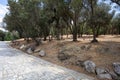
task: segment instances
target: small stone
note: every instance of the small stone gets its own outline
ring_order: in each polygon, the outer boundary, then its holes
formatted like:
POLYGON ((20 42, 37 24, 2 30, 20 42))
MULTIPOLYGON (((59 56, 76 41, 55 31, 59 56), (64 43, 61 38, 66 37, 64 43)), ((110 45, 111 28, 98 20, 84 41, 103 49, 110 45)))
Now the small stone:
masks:
POLYGON ((25 47, 24 43, 23 45, 20 46, 20 49, 24 49, 25 47))
POLYGON ((33 52, 30 47, 29 49, 28 47, 27 52, 27 53, 32 54, 33 52))
POLYGON ((95 68, 96 66, 94 62, 92 61, 88 61, 90 60, 84 62, 84 66, 87 72, 91 73, 95 73, 95 68))
POLYGON ((42 51, 39 49, 35 49, 34 52, 36 53, 42 51))
POLYGON ((46 54, 44 50, 42 50, 39 52, 39 56, 43 57, 47 55, 46 54))

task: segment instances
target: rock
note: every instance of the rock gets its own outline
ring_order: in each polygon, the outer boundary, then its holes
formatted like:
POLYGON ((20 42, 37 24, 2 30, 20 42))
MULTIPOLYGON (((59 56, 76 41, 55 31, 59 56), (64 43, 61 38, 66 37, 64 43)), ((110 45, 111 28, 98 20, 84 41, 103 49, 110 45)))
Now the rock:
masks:
POLYGON ((34 52, 36 53, 42 51, 39 49, 35 49, 34 52))
POLYGON ((31 48, 28 48, 27 51, 27 53, 32 54, 33 52, 31 48))
POLYGON ((113 68, 115 73, 119 75, 120 75, 120 63, 118 62, 114 63, 113 64, 113 68))
POLYGON ((96 73, 98 78, 100 79, 104 79, 111 80, 112 78, 112 77, 109 73, 107 69, 103 68, 99 68, 101 67, 97 68, 96 69, 96 73))
POLYGON ((70 58, 70 55, 68 55, 67 50, 64 48, 60 50, 58 54, 58 59, 62 61, 66 60, 70 58))
POLYGON ((46 54, 44 50, 42 50, 39 52, 39 56, 43 57, 47 55, 46 54))
POLYGON ((109 72, 104 68, 96 68, 96 73, 97 75, 107 73, 109 72))
POLYGON ((58 54, 58 59, 62 61, 70 58, 71 57, 67 54, 61 53, 58 54))
POLYGON ((113 80, 118 80, 118 78, 117 74, 113 73, 115 72, 110 72, 110 74, 113 80))
POLYGON ((84 62, 84 66, 87 72, 94 73, 95 73, 95 68, 96 66, 94 62, 92 61, 88 61, 90 60, 84 62))
POLYGON ((105 73, 103 74, 98 74, 97 76, 98 78, 103 80, 103 79, 107 80, 106 79, 108 80, 112 80, 112 78, 110 74, 109 73, 105 73))
POLYGON ((20 46, 20 49, 23 49, 27 47, 23 44, 23 45, 20 46))

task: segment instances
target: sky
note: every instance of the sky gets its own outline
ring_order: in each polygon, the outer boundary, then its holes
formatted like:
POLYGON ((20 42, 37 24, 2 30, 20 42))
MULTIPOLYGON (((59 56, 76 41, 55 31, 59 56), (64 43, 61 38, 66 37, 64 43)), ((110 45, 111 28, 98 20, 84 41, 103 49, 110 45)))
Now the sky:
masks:
POLYGON ((7 8, 7 0, 0 0, 0 23, 1 23, 3 18, 8 11, 7 8))
POLYGON ((1 24, 4 17, 7 12, 8 12, 7 7, 7 0, 0 0, 0 30, 5 31, 7 31, 5 29, 1 27, 1 24))
MULTIPOLYGON (((119 12, 120 14, 120 5, 119 7, 116 3, 112 3, 112 4, 111 3, 111 1, 110 0, 107 0, 103 2, 107 4, 108 4, 111 4, 111 11, 115 10, 117 15, 119 12)), ((102 0, 99 0, 99 3, 103 1, 102 0)))

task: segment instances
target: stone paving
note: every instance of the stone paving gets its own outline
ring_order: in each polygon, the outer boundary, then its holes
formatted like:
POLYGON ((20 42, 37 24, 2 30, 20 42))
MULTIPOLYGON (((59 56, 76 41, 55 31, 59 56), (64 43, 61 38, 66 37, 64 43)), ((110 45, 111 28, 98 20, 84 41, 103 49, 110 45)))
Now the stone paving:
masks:
POLYGON ((0 80, 94 80, 93 78, 88 76, 84 74, 79 73, 75 71, 64 68, 60 66, 58 66, 49 62, 46 61, 30 55, 28 55, 24 53, 23 52, 16 49, 14 49, 9 46, 4 42, 0 42, 0 80))

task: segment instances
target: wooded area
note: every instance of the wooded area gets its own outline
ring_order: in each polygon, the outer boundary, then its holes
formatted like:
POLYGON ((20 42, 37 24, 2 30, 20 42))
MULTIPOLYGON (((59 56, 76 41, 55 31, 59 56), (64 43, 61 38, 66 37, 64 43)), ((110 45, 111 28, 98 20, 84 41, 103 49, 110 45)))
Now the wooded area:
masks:
MULTIPOLYGON (((0 31, 0 40, 4 41, 5 40, 12 41, 9 43, 11 47, 21 50, 30 55, 32 55, 50 62, 76 71, 91 76, 95 78, 95 80, 120 80, 120 0, 8 0, 8 8, 9 12, 4 16, 3 22, 5 25, 5 29, 9 31, 7 32, 0 31)), ((76 79, 79 80, 90 80, 88 79, 76 79)), ((64 79, 67 80, 76 80, 74 79, 64 79)), ((31 62, 32 60, 29 62, 33 63, 35 62, 31 62)), ((36 64, 32 64, 33 66, 36 64)))
MULTIPOLYGON (((23 0, 8 0, 9 11, 4 18, 4 22, 7 24, 6 27, 10 32, 14 31, 18 31, 20 38, 25 38, 27 41, 30 37, 31 38, 37 42, 39 43, 39 40, 43 39, 46 40, 48 36, 49 38, 50 42, 52 38, 54 38, 58 40, 62 39, 62 36, 72 34, 73 36, 73 41, 77 41, 78 36, 79 37, 82 37, 83 34, 91 34, 93 35, 93 39, 92 42, 98 42, 96 38, 98 35, 107 34, 120 34, 120 14, 115 15, 115 11, 110 12, 111 8, 110 4, 107 4, 103 2, 108 0, 104 0, 100 3, 98 3, 98 0, 27 0, 29 1, 23 0)), ((111 4, 115 3, 119 6, 115 7, 119 10, 120 6, 120 1, 118 0, 110 0, 112 1, 111 4)))

